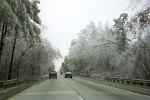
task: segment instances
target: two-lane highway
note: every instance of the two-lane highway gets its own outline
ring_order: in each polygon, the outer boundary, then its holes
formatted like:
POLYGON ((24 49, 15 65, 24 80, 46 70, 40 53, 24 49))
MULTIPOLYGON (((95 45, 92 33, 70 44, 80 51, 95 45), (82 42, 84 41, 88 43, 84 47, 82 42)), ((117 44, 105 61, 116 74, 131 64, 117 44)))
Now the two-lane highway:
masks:
POLYGON ((150 96, 148 96, 131 92, 124 90, 119 89, 112 87, 107 86, 80 79, 76 78, 71 79, 67 78, 66 80, 63 76, 58 76, 58 79, 49 79, 39 84, 37 84, 17 94, 9 99, 10 100, 150 100, 150 96))

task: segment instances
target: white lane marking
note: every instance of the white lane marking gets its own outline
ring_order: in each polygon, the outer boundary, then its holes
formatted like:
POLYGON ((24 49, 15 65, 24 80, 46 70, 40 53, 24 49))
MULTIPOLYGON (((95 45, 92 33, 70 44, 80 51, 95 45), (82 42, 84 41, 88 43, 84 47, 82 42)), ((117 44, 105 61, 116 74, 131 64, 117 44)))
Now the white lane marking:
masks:
POLYGON ((84 100, 80 95, 79 98, 80 100, 84 100))
POLYGON ((68 85, 67 82, 66 85, 68 85))
POLYGON ((40 95, 38 96, 43 95, 52 95, 65 94, 76 94, 76 92, 74 91, 49 91, 47 92, 28 92, 17 94, 17 96, 22 95, 22 96, 35 95, 40 95))
POLYGON ((68 83, 66 82, 65 81, 60 75, 61 78, 60 78, 65 84, 66 85, 68 86, 68 83))

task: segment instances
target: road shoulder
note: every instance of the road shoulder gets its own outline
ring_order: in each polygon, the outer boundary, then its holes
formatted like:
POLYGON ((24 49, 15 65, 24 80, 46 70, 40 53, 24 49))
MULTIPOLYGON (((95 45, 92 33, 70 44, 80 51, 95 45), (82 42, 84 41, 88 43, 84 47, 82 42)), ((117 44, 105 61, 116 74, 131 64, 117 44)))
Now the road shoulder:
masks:
POLYGON ((76 76, 76 78, 77 78, 89 81, 96 83, 97 83, 108 86, 117 88, 129 91, 137 93, 146 95, 150 96, 150 88, 142 87, 135 86, 131 85, 126 85, 117 83, 109 82, 104 81, 92 78, 88 77, 80 77, 76 76))

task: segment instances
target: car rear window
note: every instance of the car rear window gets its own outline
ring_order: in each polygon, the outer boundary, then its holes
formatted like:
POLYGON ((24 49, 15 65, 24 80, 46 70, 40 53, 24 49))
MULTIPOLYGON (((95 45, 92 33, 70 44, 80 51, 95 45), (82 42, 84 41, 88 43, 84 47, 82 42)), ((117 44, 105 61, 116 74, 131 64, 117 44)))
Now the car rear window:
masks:
POLYGON ((56 71, 50 71, 52 72, 48 72, 51 73, 56 73, 56 71))
POLYGON ((70 72, 66 72, 66 74, 73 74, 70 72))

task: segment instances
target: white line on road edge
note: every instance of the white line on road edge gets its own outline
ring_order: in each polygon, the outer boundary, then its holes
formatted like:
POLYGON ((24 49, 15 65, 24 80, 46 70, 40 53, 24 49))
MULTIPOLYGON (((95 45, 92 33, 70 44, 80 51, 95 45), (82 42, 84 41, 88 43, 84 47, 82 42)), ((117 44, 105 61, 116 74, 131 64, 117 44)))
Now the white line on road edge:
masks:
POLYGON ((85 100, 80 96, 79 96, 80 100, 85 100))

